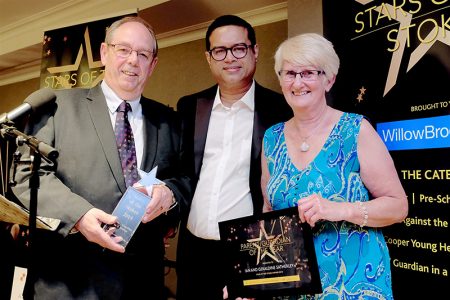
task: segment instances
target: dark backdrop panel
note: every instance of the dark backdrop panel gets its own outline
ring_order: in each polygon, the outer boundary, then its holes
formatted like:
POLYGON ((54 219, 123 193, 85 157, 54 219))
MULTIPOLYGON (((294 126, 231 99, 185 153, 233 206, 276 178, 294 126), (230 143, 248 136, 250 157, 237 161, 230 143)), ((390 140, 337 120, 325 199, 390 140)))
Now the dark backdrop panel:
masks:
POLYGON ((360 113, 367 116, 385 142, 391 142, 390 151, 409 200, 409 214, 406 221, 383 229, 390 250, 394 295, 396 299, 415 299, 425 293, 431 298, 446 292, 448 283, 450 240, 449 228, 450 196, 450 90, 450 46, 449 33, 450 3, 445 1, 345 1, 323 0, 324 35, 332 41, 341 60, 341 66, 336 83, 328 98, 330 104, 338 109, 360 113), (409 146, 403 150, 393 150, 394 146, 404 146, 407 141, 409 146), (444 117, 444 122, 438 124, 435 117, 444 117), (407 121, 401 124, 389 123, 393 121, 407 121), (379 129, 386 125, 390 131, 379 129), (398 7, 394 10, 395 2, 398 7))

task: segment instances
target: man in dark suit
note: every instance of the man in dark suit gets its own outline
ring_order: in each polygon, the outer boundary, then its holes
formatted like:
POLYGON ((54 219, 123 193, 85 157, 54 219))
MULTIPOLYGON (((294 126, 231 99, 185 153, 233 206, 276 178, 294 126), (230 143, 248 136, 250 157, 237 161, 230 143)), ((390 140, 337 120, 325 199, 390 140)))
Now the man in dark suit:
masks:
POLYGON ((262 140, 265 130, 273 124, 289 119, 292 114, 282 95, 261 86, 253 80, 259 51, 253 27, 238 16, 224 15, 213 21, 206 32, 206 58, 217 85, 198 93, 180 98, 177 109, 182 119, 183 160, 184 167, 190 175, 195 189, 193 200, 182 203, 182 218, 178 242, 177 263, 178 282, 177 287, 177 299, 202 299, 209 300, 222 299, 226 280, 226 269, 223 263, 226 255, 220 241, 218 222, 262 212, 263 199, 260 182, 261 178, 261 152, 262 140))
MULTIPOLYGON (((107 31, 105 41, 101 46, 101 58, 105 68, 104 82, 90 89, 77 89, 56 91, 56 102, 43 114, 32 115, 27 132, 57 149, 60 155, 54 164, 43 163, 40 172, 40 187, 38 197, 38 215, 59 219, 61 223, 55 232, 46 231, 38 232, 33 242, 33 274, 35 299, 163 299, 164 281, 164 237, 167 218, 179 213, 177 208, 170 210, 177 201, 183 201, 190 196, 189 179, 180 174, 180 148, 179 123, 176 119, 173 111, 164 105, 140 95, 157 62, 157 44, 154 32, 148 23, 138 17, 127 17, 112 24, 107 31), (111 214, 129 185, 134 184, 124 180, 128 177, 121 164, 115 133, 121 105, 130 104, 131 110, 122 114, 122 121, 126 116, 131 126, 134 143, 133 165, 127 170, 133 172, 139 169, 148 172, 158 165, 157 178, 165 183, 153 187, 152 197, 141 223, 126 248, 119 244, 120 238, 103 229, 102 224, 114 224, 117 219, 111 214)), ((13 191, 25 205, 29 205, 28 179, 30 174, 28 166, 21 166, 16 176, 17 184, 13 191)), ((30 154, 24 150, 24 158, 30 154)), ((145 192, 147 187, 139 187, 145 192)))

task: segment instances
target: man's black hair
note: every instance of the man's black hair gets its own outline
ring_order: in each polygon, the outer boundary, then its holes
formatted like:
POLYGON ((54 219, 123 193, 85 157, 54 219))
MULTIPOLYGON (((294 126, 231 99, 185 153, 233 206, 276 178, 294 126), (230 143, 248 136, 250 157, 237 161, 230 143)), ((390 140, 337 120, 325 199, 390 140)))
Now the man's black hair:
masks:
POLYGON ((252 45, 256 45, 256 37, 254 29, 248 22, 237 16, 233 15, 222 15, 214 20, 209 26, 206 33, 206 51, 210 51, 210 41, 209 39, 212 32, 216 29, 220 27, 231 25, 242 27, 247 29, 248 37, 252 45))

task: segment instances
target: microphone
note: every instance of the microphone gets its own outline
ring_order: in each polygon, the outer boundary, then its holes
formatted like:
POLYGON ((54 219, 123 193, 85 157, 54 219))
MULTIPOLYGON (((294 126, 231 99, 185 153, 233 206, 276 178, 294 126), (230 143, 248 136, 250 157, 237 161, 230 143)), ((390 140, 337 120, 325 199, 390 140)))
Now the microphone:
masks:
POLYGON ((31 93, 24 101, 24 103, 7 113, 0 114, 0 124, 1 124, 18 119, 23 116, 35 111, 46 104, 55 101, 56 96, 53 90, 49 88, 44 88, 31 93))
POLYGON ((32 93, 25 99, 23 104, 15 108, 11 112, 0 114, 0 136, 5 138, 8 137, 17 139, 17 144, 25 143, 27 144, 48 159, 54 161, 59 155, 58 150, 32 136, 29 136, 17 130, 11 123, 16 120, 32 112, 34 112, 46 104, 54 102, 56 98, 56 95, 52 89, 48 88, 43 88, 32 93))

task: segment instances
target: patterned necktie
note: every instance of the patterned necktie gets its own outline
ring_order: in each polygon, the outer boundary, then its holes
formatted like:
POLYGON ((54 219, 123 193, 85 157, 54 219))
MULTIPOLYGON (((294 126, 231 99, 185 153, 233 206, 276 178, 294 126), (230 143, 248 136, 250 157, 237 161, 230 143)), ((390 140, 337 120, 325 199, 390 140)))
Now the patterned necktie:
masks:
POLYGON ((137 162, 136 151, 132 129, 129 122, 128 117, 128 112, 131 111, 131 106, 127 101, 123 101, 118 108, 117 111, 115 126, 115 131, 116 141, 121 161, 122 171, 125 179, 126 187, 131 186, 139 180, 137 168, 137 162))

